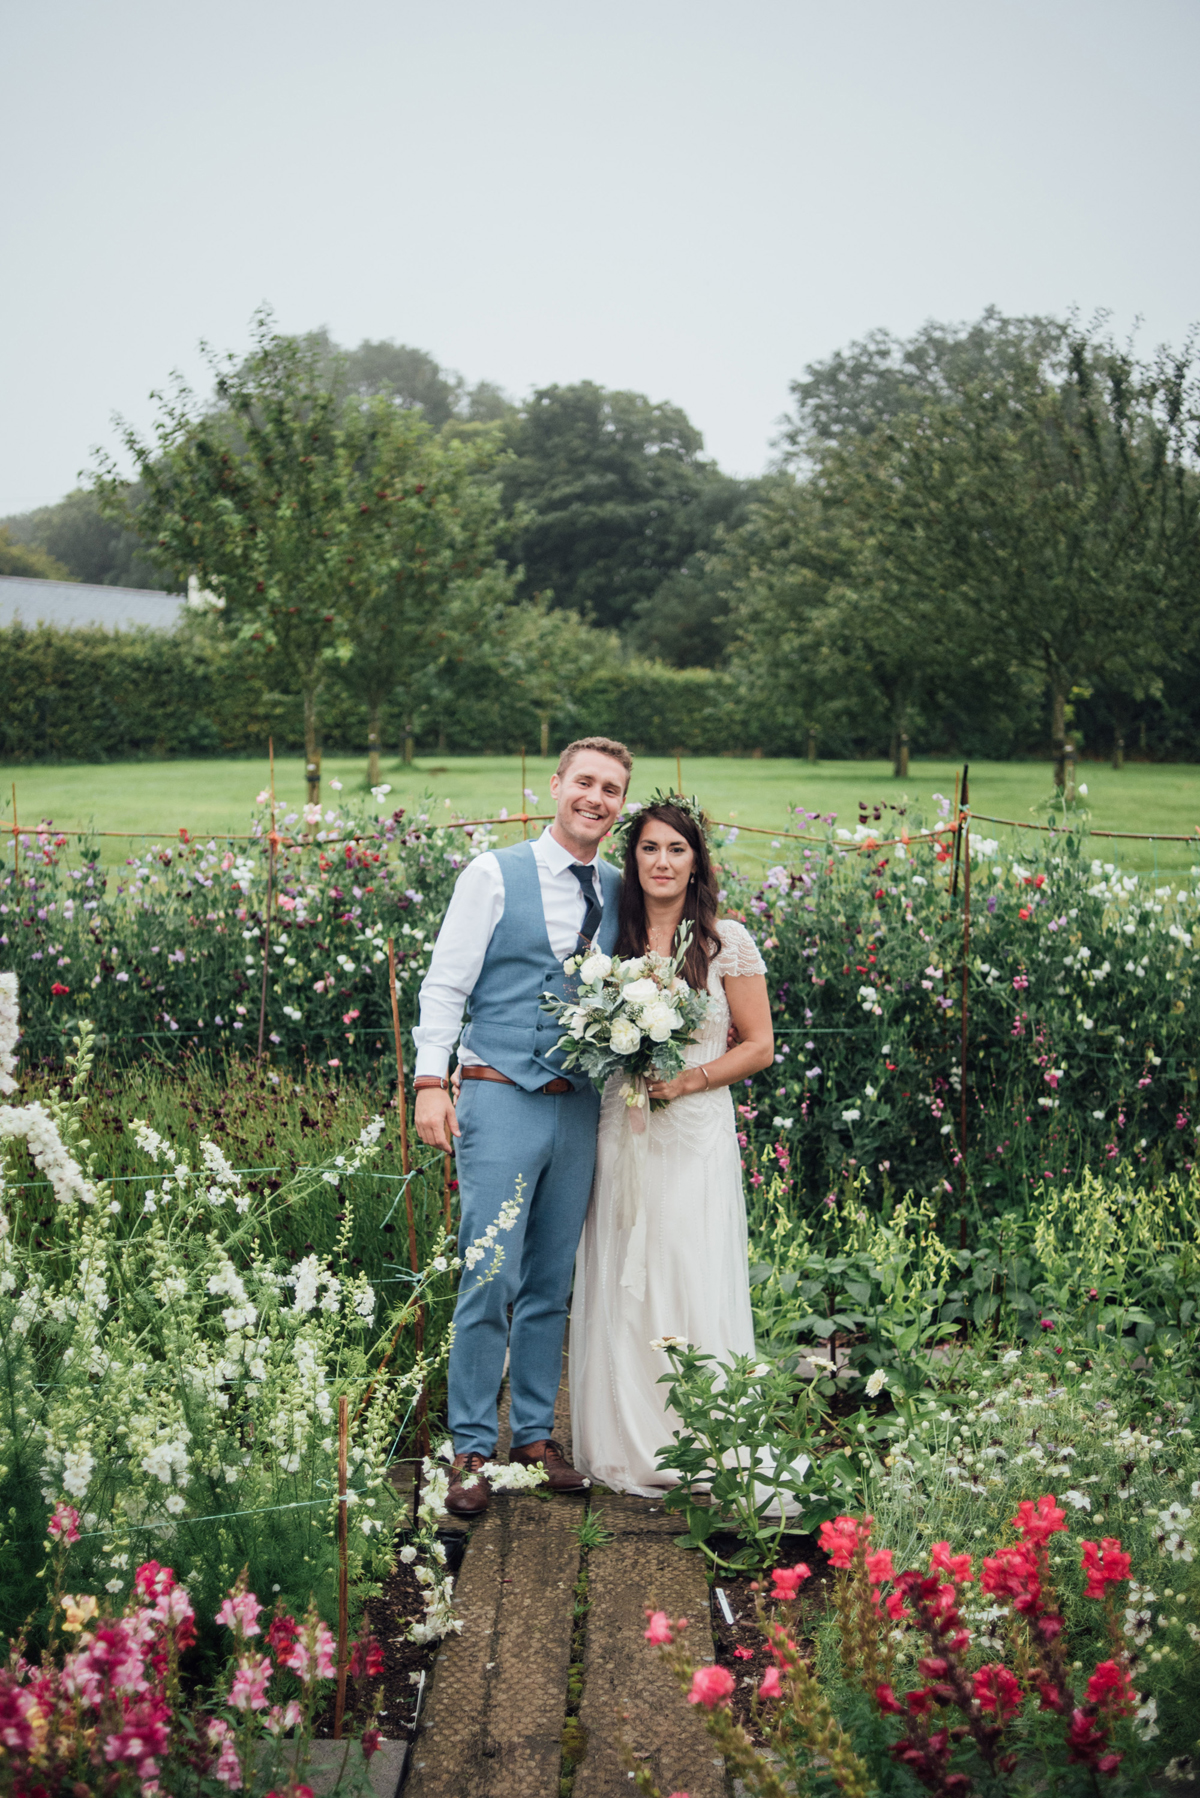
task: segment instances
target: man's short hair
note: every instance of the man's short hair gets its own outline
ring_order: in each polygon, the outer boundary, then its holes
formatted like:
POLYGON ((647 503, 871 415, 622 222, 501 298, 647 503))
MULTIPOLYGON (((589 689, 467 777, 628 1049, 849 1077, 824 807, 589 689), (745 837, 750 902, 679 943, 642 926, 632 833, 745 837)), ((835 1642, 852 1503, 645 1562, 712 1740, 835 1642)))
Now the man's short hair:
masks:
POLYGON ((589 751, 600 753, 618 761, 626 769, 626 786, 632 771, 633 759, 631 753, 623 743, 603 736, 590 736, 569 743, 561 752, 556 769, 557 776, 561 778, 579 753, 589 751))

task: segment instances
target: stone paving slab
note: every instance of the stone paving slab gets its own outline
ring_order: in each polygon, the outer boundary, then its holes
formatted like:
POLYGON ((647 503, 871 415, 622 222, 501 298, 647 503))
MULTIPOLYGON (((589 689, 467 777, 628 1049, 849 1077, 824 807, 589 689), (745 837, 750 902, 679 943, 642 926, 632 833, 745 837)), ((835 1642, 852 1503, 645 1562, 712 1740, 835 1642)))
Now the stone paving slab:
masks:
POLYGON ((652 1515, 647 1500, 609 1497, 597 1501, 615 1541, 589 1552, 587 1629, 580 1720, 587 1732, 587 1753, 576 1773, 573 1798, 613 1798, 630 1790, 629 1767, 646 1766, 663 1793, 686 1791, 690 1798, 726 1798, 725 1763, 657 1651, 644 1640, 646 1606, 691 1619, 691 1649, 696 1659, 713 1660, 708 1588, 700 1555, 680 1550, 671 1538, 680 1527, 678 1518, 652 1515))
POLYGON ((497 1495, 480 1524, 474 1526, 455 1592, 455 1606, 465 1623, 461 1634, 447 1638, 437 1657, 423 1729, 414 1750, 404 1798, 554 1798, 558 1788, 573 1609, 573 1589, 581 1559, 577 1532, 583 1508, 576 1500, 497 1495))

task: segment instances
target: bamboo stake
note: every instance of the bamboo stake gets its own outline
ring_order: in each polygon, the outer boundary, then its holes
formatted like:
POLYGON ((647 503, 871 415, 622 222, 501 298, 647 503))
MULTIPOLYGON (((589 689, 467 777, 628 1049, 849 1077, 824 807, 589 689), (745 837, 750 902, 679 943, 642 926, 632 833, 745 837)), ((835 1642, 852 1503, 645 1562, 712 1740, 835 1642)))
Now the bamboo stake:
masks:
POLYGON ((444 1223, 447 1234, 450 1234, 452 1218, 451 1173, 452 1161, 452 1156, 448 1151, 444 1156, 443 1183, 444 1223))
POLYGON ((681 765, 681 751, 677 750, 676 754, 677 772, 677 782, 676 791, 682 798, 683 790, 681 765))
POLYGON ((961 791, 960 787, 960 777, 956 774, 955 803, 955 846, 950 895, 952 899, 956 897, 960 862, 963 810, 968 804, 968 783, 969 765, 964 763, 961 775, 961 791))
POLYGON ((265 1021, 269 964, 271 912, 275 874, 275 861, 278 836, 276 829, 276 808, 273 747, 273 737, 269 737, 270 794, 271 798, 271 825, 268 837, 269 854, 267 891, 264 916, 263 967, 261 989, 258 1040, 258 1061, 262 1061, 264 1050, 265 1021))
POLYGON ((397 1105, 400 1131, 402 1170, 406 1176, 410 1173, 410 1156, 407 1129, 407 1111, 403 1054, 398 1005, 394 939, 389 936, 388 944, 389 982, 395 1049, 397 1064, 397 1105))
MULTIPOLYGON (((389 978, 395 1050, 397 1062, 397 1104, 400 1120, 402 1170, 406 1177, 411 1173, 411 1167, 407 1128, 407 1109, 404 1064, 395 972, 394 938, 388 938, 389 978)), ((404 1191, 408 1229, 411 1272, 417 1277, 420 1272, 411 1179, 406 1178, 404 1191)), ((418 1440, 424 1454, 428 1452, 428 1432, 426 1395, 423 1389, 417 1402, 418 1440)), ((419 1305, 414 1318, 415 1350, 418 1357, 422 1354, 424 1338, 424 1307, 419 1305)))
POLYGON ((963 949, 961 980, 960 1109, 959 1149, 963 1207, 960 1220, 960 1248, 966 1248, 966 1206, 968 1183, 966 1154, 967 1148, 968 1004, 968 991, 970 944, 970 811, 963 812, 963 866, 964 900, 963 949))
POLYGON ((344 1393, 339 1397, 338 1416, 338 1495, 337 1538, 339 1561, 337 1685, 333 1737, 336 1741, 342 1739, 347 1677, 348 1592, 347 1494, 348 1420, 347 1397, 344 1393))
POLYGON ((526 753, 523 745, 521 751, 521 803, 520 812, 523 840, 527 840, 527 824, 529 820, 527 812, 527 798, 526 753))

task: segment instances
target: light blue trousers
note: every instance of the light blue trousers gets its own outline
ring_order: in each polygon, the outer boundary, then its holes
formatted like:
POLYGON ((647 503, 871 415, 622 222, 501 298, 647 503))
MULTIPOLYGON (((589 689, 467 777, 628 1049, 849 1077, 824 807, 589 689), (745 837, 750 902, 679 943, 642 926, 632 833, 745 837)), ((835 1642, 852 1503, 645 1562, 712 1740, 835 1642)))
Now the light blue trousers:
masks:
POLYGON ((495 1455, 498 1434, 497 1403, 508 1345, 512 1444, 517 1447, 551 1436, 574 1260, 588 1205, 594 1167, 600 1096, 593 1086, 554 1097, 491 1081, 464 1081, 457 1113, 462 1133, 455 1149, 461 1210, 460 1256, 496 1221, 504 1202, 514 1196, 518 1177, 524 1180, 523 1204, 515 1226, 497 1237, 504 1259, 490 1280, 480 1278, 494 1265, 490 1253, 471 1270, 462 1269, 448 1372, 449 1424, 455 1451, 495 1455))

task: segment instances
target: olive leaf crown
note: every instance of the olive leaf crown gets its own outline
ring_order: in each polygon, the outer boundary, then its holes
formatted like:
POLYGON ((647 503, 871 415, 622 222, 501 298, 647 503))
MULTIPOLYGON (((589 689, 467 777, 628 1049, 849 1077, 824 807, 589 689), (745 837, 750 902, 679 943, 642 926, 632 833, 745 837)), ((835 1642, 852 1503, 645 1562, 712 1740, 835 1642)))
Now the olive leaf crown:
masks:
POLYGON ((711 848, 711 837, 709 821, 697 796, 687 796, 657 789, 648 800, 628 802, 625 811, 611 831, 611 840, 620 860, 624 859, 631 829, 635 828, 646 811, 665 805, 670 805, 687 815, 697 827, 706 845, 711 848))

